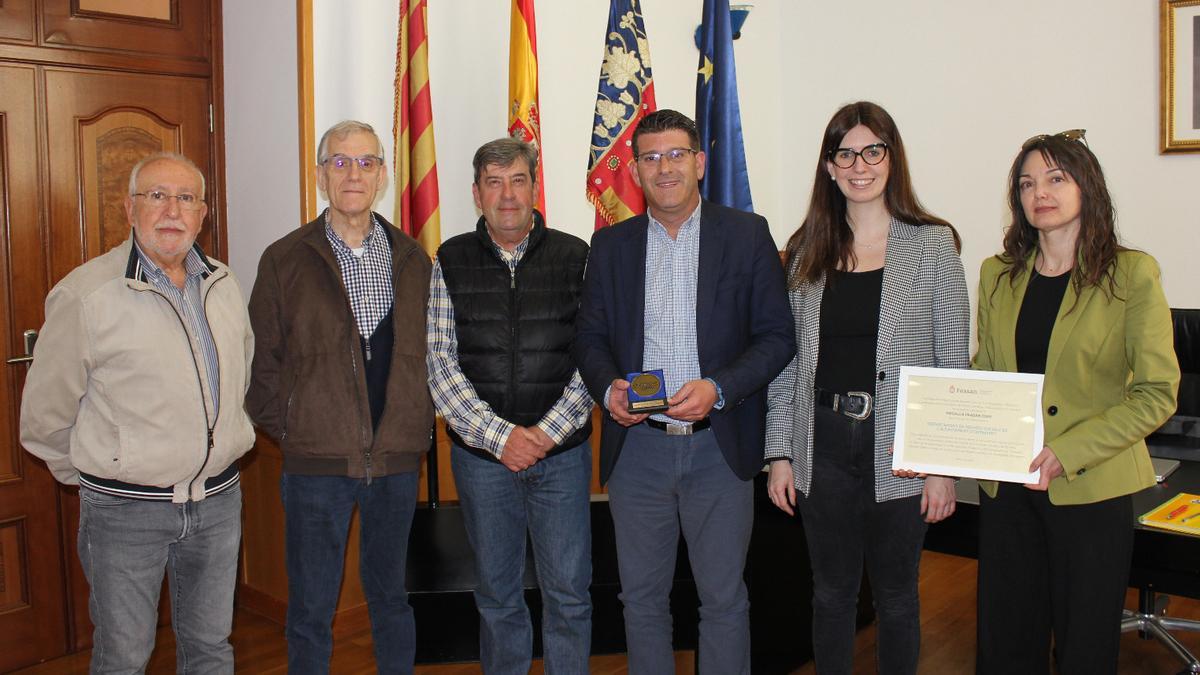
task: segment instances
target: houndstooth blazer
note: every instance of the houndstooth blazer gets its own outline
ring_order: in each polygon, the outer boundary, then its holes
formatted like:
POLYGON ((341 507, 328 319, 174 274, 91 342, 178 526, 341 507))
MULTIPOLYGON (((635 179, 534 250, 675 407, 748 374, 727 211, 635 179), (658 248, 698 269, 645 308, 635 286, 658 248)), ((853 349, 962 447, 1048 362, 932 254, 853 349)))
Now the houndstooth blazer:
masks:
MULTIPOLYGON (((888 239, 883 279, 876 355, 875 434, 875 483, 878 502, 922 493, 923 480, 893 477, 889 449, 893 441, 900 366, 967 368, 969 364, 970 311, 964 272, 950 229, 939 226, 915 226, 892 219, 888 239)), ((814 384, 818 355, 820 310, 825 280, 824 275, 815 283, 803 283, 788 292, 795 323, 797 354, 769 387, 765 459, 790 458, 796 488, 808 496, 812 480, 814 384)))

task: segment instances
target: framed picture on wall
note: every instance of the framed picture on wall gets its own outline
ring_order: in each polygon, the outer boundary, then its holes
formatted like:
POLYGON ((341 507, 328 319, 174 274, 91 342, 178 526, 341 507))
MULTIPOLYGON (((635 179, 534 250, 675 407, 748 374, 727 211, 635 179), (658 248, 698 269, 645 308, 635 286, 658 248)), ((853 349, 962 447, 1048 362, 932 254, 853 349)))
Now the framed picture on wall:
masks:
POLYGON ((1200 152, 1200 0, 1160 0, 1161 84, 1160 102, 1161 110, 1161 153, 1185 152, 1200 152))

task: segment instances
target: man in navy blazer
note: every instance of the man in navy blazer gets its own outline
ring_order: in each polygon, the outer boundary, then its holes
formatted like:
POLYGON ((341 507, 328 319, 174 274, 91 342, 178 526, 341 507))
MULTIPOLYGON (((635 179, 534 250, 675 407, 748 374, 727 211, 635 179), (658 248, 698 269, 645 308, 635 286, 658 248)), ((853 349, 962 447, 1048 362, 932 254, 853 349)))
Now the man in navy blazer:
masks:
POLYGON ((634 179, 645 193, 649 212, 594 233, 577 324, 575 356, 585 384, 606 413, 602 426, 600 480, 608 485, 615 530, 631 674, 674 672, 669 598, 679 534, 684 534, 700 600, 700 663, 702 672, 729 674, 750 672, 749 602, 742 576, 753 520, 752 478, 763 466, 766 387, 791 359, 795 350, 793 324, 777 249, 763 217, 701 201, 698 188, 705 161, 693 120, 673 110, 661 110, 644 117, 633 135, 634 179), (669 407, 665 412, 651 415, 629 412, 627 374, 662 368, 669 407))

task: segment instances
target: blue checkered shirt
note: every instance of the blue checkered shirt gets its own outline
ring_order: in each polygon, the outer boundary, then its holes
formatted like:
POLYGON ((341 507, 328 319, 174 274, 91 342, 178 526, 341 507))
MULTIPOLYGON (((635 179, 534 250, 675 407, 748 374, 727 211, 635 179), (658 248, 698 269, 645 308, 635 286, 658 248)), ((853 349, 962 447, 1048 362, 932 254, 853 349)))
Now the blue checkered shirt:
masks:
MULTIPOLYGON (((460 368, 457 357, 457 340, 453 304, 446 287, 439 261, 434 260, 427 323, 427 365, 430 376, 430 391, 437 410, 451 428, 473 447, 483 449, 500 459, 507 440, 515 426, 497 415, 491 407, 481 399, 460 368)), ((536 425, 558 445, 584 425, 590 415, 593 403, 577 369, 561 396, 536 425)), ((527 236, 511 253, 493 243, 497 252, 507 264, 511 275, 515 278, 516 268, 529 245, 527 236)))
POLYGON ((219 393, 220 376, 217 351, 205 313, 201 291, 202 282, 211 271, 194 246, 184 259, 186 278, 183 290, 177 287, 160 267, 147 256, 135 239, 134 244, 138 259, 138 268, 134 272, 134 277, 145 281, 166 297, 183 321, 189 339, 193 346, 193 353, 198 352, 202 355, 206 381, 201 383, 202 390, 207 389, 204 393, 210 406, 209 425, 215 423, 220 404, 219 393))
POLYGON ((325 217, 325 233, 337 261, 359 333, 363 338, 368 339, 391 308, 394 298, 392 275, 392 254, 387 235, 372 213, 372 227, 362 244, 361 254, 356 254, 332 229, 328 208, 325 217))
MULTIPOLYGON (((676 238, 672 239, 663 225, 648 211, 647 243, 645 273, 644 340, 643 370, 663 369, 666 391, 672 397, 685 382, 701 378, 697 346, 696 303, 699 255, 701 209, 700 204, 679 228, 676 238)), ((651 417, 664 422, 676 422, 661 412, 651 417)))

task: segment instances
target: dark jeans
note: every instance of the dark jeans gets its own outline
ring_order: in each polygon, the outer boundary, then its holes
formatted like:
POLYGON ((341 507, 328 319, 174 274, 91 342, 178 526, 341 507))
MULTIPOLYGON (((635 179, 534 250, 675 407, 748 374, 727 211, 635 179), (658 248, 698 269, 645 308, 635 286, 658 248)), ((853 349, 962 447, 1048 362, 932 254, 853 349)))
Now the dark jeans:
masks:
POLYGON ((1048 494, 1001 482, 996 499, 981 494, 978 580, 977 673, 1034 675, 1049 673, 1051 633, 1053 629, 1055 664, 1060 675, 1117 673, 1120 627, 1134 538, 1132 498, 1127 495, 1090 504, 1057 506, 1050 503, 1048 494))
POLYGON ((748 675, 750 666, 749 600, 743 574, 753 522, 753 482, 740 480, 728 466, 711 430, 675 437, 641 423, 630 428, 608 485, 615 530, 630 675, 658 675, 674 672, 670 601, 679 535, 683 532, 700 603, 698 661, 701 675, 748 675))
POLYGON ((475 555, 478 586, 473 593, 480 617, 480 660, 483 671, 491 675, 528 674, 532 657, 532 631, 530 615, 524 599, 523 581, 527 536, 532 542, 538 584, 543 600, 542 636, 545 672, 566 675, 588 673, 592 608, 589 590, 591 576, 590 485, 592 464, 590 443, 585 443, 540 461, 525 471, 513 472, 500 463, 483 459, 452 443, 451 459, 468 537, 475 555))
POLYGON ((822 675, 850 673, 852 668, 858 595, 865 561, 878 621, 876 656, 878 672, 890 675, 916 673, 920 642, 918 571, 926 524, 920 514, 920 495, 876 503, 874 480, 874 420, 857 421, 829 409, 815 408, 813 478, 809 495, 798 499, 813 571, 813 645, 815 664, 822 675))
POLYGON ((360 516, 360 581, 367 601, 378 673, 412 673, 415 650, 415 625, 405 586, 406 556, 417 492, 418 472, 376 477, 370 480, 333 476, 314 476, 284 473, 281 479, 281 492, 285 514, 287 565, 289 594, 287 616, 288 668, 290 674, 328 673, 332 644, 331 623, 340 590, 351 514, 357 504, 360 516))

